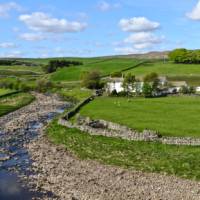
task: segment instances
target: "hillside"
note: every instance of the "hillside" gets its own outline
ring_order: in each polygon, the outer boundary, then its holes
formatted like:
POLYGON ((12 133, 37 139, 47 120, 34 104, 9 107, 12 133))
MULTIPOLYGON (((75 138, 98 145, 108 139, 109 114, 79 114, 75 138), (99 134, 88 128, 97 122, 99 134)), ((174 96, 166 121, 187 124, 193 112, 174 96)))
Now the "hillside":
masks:
POLYGON ((122 57, 129 58, 144 59, 159 59, 168 58, 168 53, 169 55, 170 51, 165 51, 161 52, 157 51, 153 51, 151 52, 150 52, 142 54, 136 54, 122 55, 118 57, 122 57))

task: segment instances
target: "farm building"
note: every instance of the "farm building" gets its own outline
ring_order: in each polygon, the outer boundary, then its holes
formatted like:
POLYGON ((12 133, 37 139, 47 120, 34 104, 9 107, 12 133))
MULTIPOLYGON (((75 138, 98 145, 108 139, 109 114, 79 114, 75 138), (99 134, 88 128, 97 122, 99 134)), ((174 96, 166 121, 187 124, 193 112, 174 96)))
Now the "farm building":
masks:
MULTIPOLYGON (((184 81, 176 81, 168 82, 166 77, 159 77, 159 84, 162 92, 162 89, 164 93, 172 94, 171 93, 179 92, 182 87, 188 87, 187 83, 184 81)), ((123 84, 123 78, 109 78, 106 86, 106 90, 109 94, 110 93, 115 90, 116 90, 117 93, 124 91, 123 84)), ((131 91, 131 85, 130 87, 130 91, 135 92, 136 92, 137 89, 138 92, 142 92, 142 90, 144 83, 143 81, 140 81, 135 83, 135 89, 134 87, 131 91)), ((200 92, 200 87, 198 87, 198 88, 200 92)))

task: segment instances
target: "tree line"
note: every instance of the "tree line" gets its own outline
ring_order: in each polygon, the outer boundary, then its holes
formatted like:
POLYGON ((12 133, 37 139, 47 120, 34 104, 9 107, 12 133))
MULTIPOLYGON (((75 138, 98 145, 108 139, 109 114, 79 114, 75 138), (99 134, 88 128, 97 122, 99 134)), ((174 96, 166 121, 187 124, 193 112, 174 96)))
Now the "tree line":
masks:
POLYGON ((79 61, 75 61, 61 60, 50 60, 48 64, 44 66, 43 67, 44 72, 47 73, 51 73, 55 72, 58 68, 61 68, 73 66, 83 65, 83 63, 79 61))
POLYGON ((200 64, 200 50, 188 50, 184 48, 180 48, 182 49, 176 49, 169 53, 169 59, 174 62, 176 63, 189 64, 200 64))

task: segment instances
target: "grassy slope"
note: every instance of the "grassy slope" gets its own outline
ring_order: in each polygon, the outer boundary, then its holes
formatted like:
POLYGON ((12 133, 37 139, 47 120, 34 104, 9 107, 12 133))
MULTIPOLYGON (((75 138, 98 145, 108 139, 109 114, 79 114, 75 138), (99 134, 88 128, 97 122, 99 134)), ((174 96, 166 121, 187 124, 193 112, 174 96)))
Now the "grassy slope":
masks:
POLYGON ((61 89, 60 94, 67 100, 71 100, 78 101, 78 102, 82 101, 87 98, 91 96, 92 94, 92 90, 79 88, 80 87, 76 87, 72 89, 61 89))
POLYGON ((29 66, 31 67, 27 66, 0 66, 0 72, 2 70, 6 70, 21 71, 29 71, 41 73, 42 72, 42 68, 40 67, 33 67, 29 66))
POLYGON ((121 59, 117 58, 113 59, 107 59, 107 61, 104 61, 106 60, 102 58, 102 62, 100 61, 88 63, 81 66, 72 67, 68 68, 64 68, 59 70, 51 76, 51 79, 54 81, 75 81, 80 80, 80 76, 83 71, 97 70, 101 72, 103 76, 104 75, 108 75, 113 72, 120 71, 129 67, 135 66, 135 65, 139 63, 140 62, 134 59, 121 59))
POLYGON ((6 89, 4 89, 0 88, 0 96, 1 96, 14 92, 14 90, 6 89))
POLYGON ((66 148, 74 153, 82 159, 90 159, 97 160, 103 163, 111 165, 115 165, 127 168, 136 169, 151 172, 158 172, 177 175, 181 177, 195 179, 200 180, 200 147, 195 147, 181 146, 163 145, 158 143, 136 142, 132 141, 128 141, 116 138, 109 138, 101 136, 92 136, 86 133, 83 133, 78 130, 74 129, 68 129, 59 125, 54 122, 49 127, 47 131, 50 139, 57 144, 64 144, 66 148))
POLYGON ((195 76, 199 75, 200 77, 200 65, 194 64, 180 64, 168 63, 156 62, 156 61, 153 63, 147 63, 142 65, 138 68, 132 69, 131 72, 138 76, 143 76, 146 74, 153 72, 155 72, 161 75, 174 76, 195 76))
POLYGON ((115 98, 103 97, 97 99, 81 109, 80 113, 85 116, 89 116, 94 119, 103 119, 125 125, 130 127, 141 131, 146 128, 152 130, 156 130, 163 135, 174 136, 189 136, 200 137, 200 125, 199 121, 200 117, 200 97, 172 97, 149 99, 141 98, 133 99, 129 100, 125 98, 115 98))
POLYGON ((0 116, 1 116, 16 110, 30 103, 34 100, 34 97, 31 95, 27 93, 20 93, 18 94, 12 95, 8 97, 2 98, 0 98, 0 116))

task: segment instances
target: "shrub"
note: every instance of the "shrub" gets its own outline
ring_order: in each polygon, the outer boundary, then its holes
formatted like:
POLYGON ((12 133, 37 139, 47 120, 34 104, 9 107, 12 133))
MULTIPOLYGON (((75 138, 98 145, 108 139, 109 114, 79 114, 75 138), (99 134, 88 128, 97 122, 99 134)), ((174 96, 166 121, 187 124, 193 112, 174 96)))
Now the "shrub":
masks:
POLYGON ((111 75, 111 77, 122 77, 123 73, 122 75, 122 72, 113 72, 111 75))
POLYGON ((51 81, 43 79, 41 79, 37 81, 36 84, 36 90, 39 92, 46 92, 51 89, 52 89, 53 85, 53 83, 51 81))
POLYGON ((90 89, 99 89, 103 88, 104 84, 101 81, 101 79, 100 72, 96 71, 93 71, 89 72, 83 72, 81 76, 82 82, 82 86, 87 88, 90 89))
POLYGON ((144 82, 151 82, 158 81, 158 74, 153 72, 149 74, 148 74, 143 78, 144 82))
POLYGON ((110 94, 110 96, 118 96, 118 94, 115 88, 110 94))
POLYGON ((142 92, 143 94, 146 98, 151 97, 152 97, 153 89, 153 88, 150 84, 145 82, 142 88, 142 92))
POLYGON ((48 64, 48 65, 42 67, 44 72, 47 73, 51 73, 55 72, 58 68, 61 68, 73 66, 82 65, 83 63, 78 61, 74 61, 60 60, 50 60, 48 64))
POLYGON ((182 86, 180 90, 180 93, 185 94, 195 94, 196 92, 195 88, 191 86, 190 87, 184 86, 182 86))

